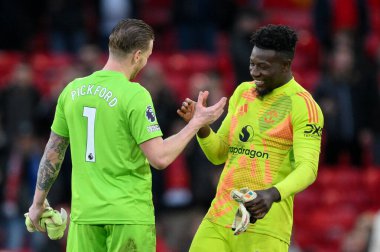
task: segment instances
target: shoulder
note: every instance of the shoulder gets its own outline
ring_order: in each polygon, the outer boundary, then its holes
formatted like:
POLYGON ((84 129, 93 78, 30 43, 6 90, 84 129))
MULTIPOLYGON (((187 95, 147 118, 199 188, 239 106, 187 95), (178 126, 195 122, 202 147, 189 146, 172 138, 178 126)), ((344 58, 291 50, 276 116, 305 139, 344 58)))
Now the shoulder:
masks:
POLYGON ((250 82, 244 82, 239 85, 234 91, 232 95, 229 100, 229 106, 234 106, 242 100, 240 99, 249 100, 253 100, 255 99, 255 95, 253 91, 255 87, 254 82, 252 81, 250 82))
POLYGON ((231 97, 237 99, 237 98, 245 95, 246 94, 251 94, 249 95, 254 96, 254 92, 253 91, 255 87, 255 85, 253 81, 249 81, 251 82, 242 82, 234 91, 231 97))
POLYGON ((72 90, 76 88, 74 86, 77 79, 74 79, 74 80, 70 82, 64 87, 59 96, 59 98, 60 100, 65 99, 68 93, 70 93, 71 89, 72 90))
POLYGON ((285 92, 291 97, 294 107, 295 105, 297 108, 301 107, 314 106, 319 107, 312 95, 308 91, 295 81, 294 81, 293 85, 285 92))
POLYGON ((116 93, 116 95, 125 106, 129 106, 132 104, 138 104, 144 101, 152 99, 151 98, 151 96, 148 90, 137 82, 131 82, 127 80, 118 83, 114 83, 113 88, 112 86, 112 91, 116 93))
POLYGON ((84 80, 87 80, 85 79, 89 77, 79 77, 81 78, 76 78, 74 79, 65 86, 61 93, 65 93, 69 92, 74 89, 78 88, 80 85, 81 82, 82 84, 84 80))
POLYGON ((293 119, 297 119, 306 120, 310 122, 317 123, 323 122, 323 115, 321 110, 318 104, 310 93, 300 85, 297 83, 294 84, 288 94, 291 98, 292 102, 292 115, 293 119))
POLYGON ((245 91, 250 89, 254 89, 255 85, 254 81, 246 81, 248 82, 243 82, 237 86, 237 87, 234 92, 234 94, 237 93, 241 93, 245 92, 245 91))
POLYGON ((130 111, 144 109, 149 110, 149 108, 153 108, 153 103, 152 98, 149 91, 144 87, 138 83, 132 82, 133 83, 129 83, 129 85, 130 89, 128 89, 128 93, 124 100, 124 104, 126 105, 128 109, 126 110, 130 111))
POLYGON ((143 97, 146 97, 151 98, 150 92, 144 87, 140 84, 136 82, 129 82, 125 88, 127 89, 130 96, 130 97, 134 98, 138 98, 139 99, 143 97))
POLYGON ((130 87, 135 90, 141 92, 145 92, 149 93, 147 89, 139 83, 137 82, 129 82, 130 87))

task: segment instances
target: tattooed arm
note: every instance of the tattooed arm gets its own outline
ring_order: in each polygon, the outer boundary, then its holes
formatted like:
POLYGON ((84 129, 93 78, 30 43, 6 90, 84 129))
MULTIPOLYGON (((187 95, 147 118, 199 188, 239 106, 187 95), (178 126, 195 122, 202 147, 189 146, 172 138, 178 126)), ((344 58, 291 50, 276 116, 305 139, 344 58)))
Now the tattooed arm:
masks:
POLYGON ((69 144, 69 139, 58 135, 53 132, 52 131, 39 166, 37 181, 33 202, 32 206, 29 209, 29 216, 31 220, 34 225, 39 231, 43 231, 39 224, 39 219, 41 215, 45 208, 45 200, 49 191, 51 187, 55 181, 59 173, 65 154, 67 148, 69 144))

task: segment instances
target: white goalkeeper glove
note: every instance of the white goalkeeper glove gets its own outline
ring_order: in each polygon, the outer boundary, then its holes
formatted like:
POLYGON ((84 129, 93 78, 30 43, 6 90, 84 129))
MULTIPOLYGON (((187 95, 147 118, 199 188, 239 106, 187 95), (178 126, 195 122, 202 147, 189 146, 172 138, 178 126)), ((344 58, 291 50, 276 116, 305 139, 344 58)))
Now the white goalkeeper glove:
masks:
POLYGON ((246 209, 244 205, 244 203, 248 202, 256 198, 257 194, 253 191, 247 188, 243 188, 239 190, 232 190, 230 195, 232 199, 233 199, 239 203, 239 206, 236 213, 231 227, 234 232, 234 235, 238 235, 246 231, 250 223, 250 214, 246 209))

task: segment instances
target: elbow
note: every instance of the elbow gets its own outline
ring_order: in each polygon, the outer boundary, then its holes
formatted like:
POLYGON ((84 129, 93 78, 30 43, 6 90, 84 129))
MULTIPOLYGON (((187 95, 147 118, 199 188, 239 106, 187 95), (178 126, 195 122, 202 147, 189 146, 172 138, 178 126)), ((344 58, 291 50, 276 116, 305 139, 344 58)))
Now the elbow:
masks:
POLYGON ((220 165, 226 162, 223 160, 208 160, 214 165, 220 165))
POLYGON ((167 168, 169 164, 168 162, 167 162, 163 159, 159 159, 157 160, 151 161, 150 163, 152 167, 158 170, 163 170, 167 168))
POLYGON ((305 189, 311 185, 316 181, 317 177, 317 173, 315 172, 311 172, 307 177, 309 178, 305 180, 306 186, 305 184, 305 189))
POLYGON ((315 165, 312 170, 312 172, 310 176, 311 176, 311 183, 309 184, 312 184, 316 181, 318 173, 318 165, 315 165))
POLYGON ((317 174, 315 173, 314 172, 311 178, 311 182, 310 185, 314 183, 315 182, 317 178, 317 174))
POLYGON ((204 150, 204 152, 208 160, 214 165, 220 165, 226 162, 228 155, 227 151, 223 151, 217 150, 213 152, 209 152, 204 150))
POLYGON ((224 163, 225 163, 226 159, 226 157, 220 156, 216 156, 206 155, 207 159, 214 165, 220 165, 224 163))

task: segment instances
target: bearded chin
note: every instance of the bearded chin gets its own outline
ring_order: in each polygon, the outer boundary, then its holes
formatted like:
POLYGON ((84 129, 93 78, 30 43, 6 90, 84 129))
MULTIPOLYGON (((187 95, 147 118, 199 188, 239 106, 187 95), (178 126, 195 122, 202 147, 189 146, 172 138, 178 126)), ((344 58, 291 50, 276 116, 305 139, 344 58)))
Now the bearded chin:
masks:
POLYGON ((257 96, 257 97, 262 98, 266 95, 272 92, 272 90, 268 89, 263 89, 261 90, 255 89, 254 93, 255 92, 257 96))

